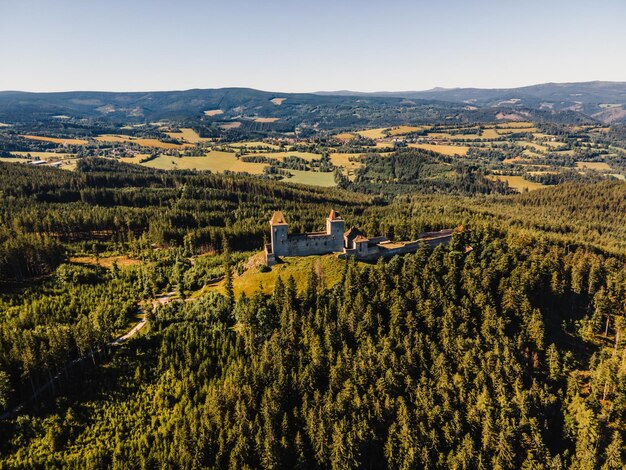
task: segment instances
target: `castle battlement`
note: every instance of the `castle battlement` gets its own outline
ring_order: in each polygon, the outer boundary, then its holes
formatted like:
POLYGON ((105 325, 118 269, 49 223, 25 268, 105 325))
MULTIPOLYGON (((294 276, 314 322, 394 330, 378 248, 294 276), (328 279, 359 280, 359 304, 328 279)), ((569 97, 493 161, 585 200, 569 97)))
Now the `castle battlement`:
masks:
POLYGON ((428 232, 421 234, 416 240, 408 241, 393 242, 383 236, 368 238, 354 226, 345 232, 345 222, 338 212, 332 209, 326 220, 326 231, 292 234, 288 234, 288 225, 282 211, 275 212, 270 220, 271 242, 265 245, 266 262, 268 266, 274 265, 280 256, 298 256, 319 255, 331 253, 337 253, 342 257, 352 256, 364 260, 374 260, 380 257, 390 257, 396 255, 416 252, 422 243, 432 247, 449 242, 454 230, 448 229, 437 232, 428 232))

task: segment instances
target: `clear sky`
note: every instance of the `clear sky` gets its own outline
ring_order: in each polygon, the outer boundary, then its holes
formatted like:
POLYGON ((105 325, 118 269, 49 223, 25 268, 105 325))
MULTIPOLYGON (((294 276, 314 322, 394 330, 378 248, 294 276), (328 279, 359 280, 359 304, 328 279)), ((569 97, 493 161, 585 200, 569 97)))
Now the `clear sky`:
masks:
POLYGON ((375 1, 279 0, 171 0, 0 0, 0 90, 54 91, 65 90, 164 90, 242 86, 275 91, 357 90, 361 91, 418 90, 436 87, 513 87, 545 82, 601 80, 626 81, 626 1, 622 0, 488 0, 375 1))

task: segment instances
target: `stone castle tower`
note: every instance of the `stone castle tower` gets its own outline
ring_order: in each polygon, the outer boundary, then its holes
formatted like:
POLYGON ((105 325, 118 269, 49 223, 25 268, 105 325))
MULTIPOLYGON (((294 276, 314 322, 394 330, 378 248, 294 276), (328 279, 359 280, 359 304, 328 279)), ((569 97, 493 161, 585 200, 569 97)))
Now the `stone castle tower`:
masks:
POLYGON ((268 253, 268 260, 276 257, 285 256, 299 256, 314 255, 337 252, 343 252, 344 248, 344 236, 345 222, 335 210, 332 210, 326 220, 326 232, 314 232, 299 234, 288 234, 288 225, 282 212, 278 211, 274 213, 270 221, 271 233, 271 243, 266 248, 266 253, 268 253))

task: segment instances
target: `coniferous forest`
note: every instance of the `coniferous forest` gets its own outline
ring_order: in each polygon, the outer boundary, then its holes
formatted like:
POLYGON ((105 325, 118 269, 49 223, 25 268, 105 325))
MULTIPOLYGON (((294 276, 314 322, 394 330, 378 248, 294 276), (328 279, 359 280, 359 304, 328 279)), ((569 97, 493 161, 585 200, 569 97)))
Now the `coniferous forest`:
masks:
MULTIPOLYGON (((155 170, 105 159, 84 158, 75 171, 0 163, 0 409, 0 468, 262 468, 621 469, 626 461, 626 184, 615 180, 575 181, 523 194, 510 194, 482 176, 459 176, 459 186, 472 194, 400 190, 385 194, 374 187, 315 188, 240 175, 155 170), (305 271, 280 268, 274 282, 252 261, 269 237, 268 220, 275 209, 287 214, 292 232, 320 230, 330 207, 340 211, 349 226, 398 240, 415 239, 421 232, 457 227, 450 244, 375 263, 310 258, 305 271), (147 325, 128 341, 112 343, 146 315, 147 325), (250 291, 242 286, 252 272, 261 282, 250 291)), ((399 165, 372 157, 371 173, 406 178, 399 165)))

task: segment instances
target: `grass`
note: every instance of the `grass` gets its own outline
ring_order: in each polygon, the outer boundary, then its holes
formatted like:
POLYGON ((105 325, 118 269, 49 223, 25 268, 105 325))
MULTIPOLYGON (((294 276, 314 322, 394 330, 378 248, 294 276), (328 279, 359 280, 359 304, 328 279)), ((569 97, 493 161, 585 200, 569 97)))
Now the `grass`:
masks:
POLYGON ((266 164, 258 163, 243 162, 236 158, 235 154, 230 152, 212 151, 201 157, 183 157, 179 158, 163 155, 142 164, 152 168, 169 170, 174 169, 199 170, 208 170, 213 172, 222 173, 226 171, 241 172, 246 172, 252 174, 262 174, 266 164))
POLYGON ((455 155, 464 156, 468 154, 469 147, 465 146, 447 145, 425 144, 408 144, 409 147, 422 149, 437 152, 446 155, 451 156, 455 155))
POLYGON ((55 143, 61 145, 86 145, 88 141, 83 139, 61 138, 44 137, 40 136, 28 135, 22 135, 20 136, 27 139, 48 142, 55 143))
POLYGON ((96 137, 96 140, 103 142, 122 143, 133 143, 142 147, 146 147, 166 149, 180 149, 191 144, 178 144, 162 142, 156 139, 137 138, 119 135, 111 135, 107 134, 96 137))
MULTIPOLYGON (((282 262, 272 267, 270 272, 263 273, 259 271, 258 265, 263 259, 263 253, 254 256, 254 264, 258 264, 246 271, 240 276, 234 277, 233 282, 234 291, 237 298, 242 292, 249 296, 258 290, 267 294, 271 293, 279 276, 286 283, 289 277, 293 276, 298 290, 302 291, 306 288, 308 277, 313 268, 321 277, 321 282, 326 287, 331 287, 340 281, 346 261, 339 259, 333 254, 318 256, 294 257, 284 257, 282 262)), ((220 282, 210 286, 206 286, 203 292, 214 290, 224 292, 224 281, 220 282)))
POLYGON ((521 176, 497 175, 492 175, 491 178, 496 179, 507 182, 510 187, 520 192, 526 190, 530 191, 539 189, 544 187, 544 185, 537 183, 531 182, 526 180, 521 176))
POLYGON ((12 157, 0 157, 0 161, 2 162, 13 163, 26 163, 30 161, 29 159, 20 157, 10 158, 12 157))
POLYGON ((178 132, 173 132, 165 133, 170 137, 185 142, 194 144, 202 142, 209 142, 214 139, 208 138, 204 138, 200 137, 198 133, 194 130, 190 128, 180 128, 178 132))
POLYGON ((362 161, 361 163, 360 158, 361 154, 357 153, 331 153, 329 157, 333 165, 338 167, 342 167, 345 169, 344 173, 350 180, 354 180, 356 171, 363 166, 362 161), (356 159, 359 161, 350 161, 351 157, 352 159, 356 159))
POLYGON ((377 139, 383 138, 386 137, 385 130, 386 132, 387 128, 376 128, 372 129, 368 129, 359 131, 356 133, 366 138, 377 139))
POLYGON ((96 265, 101 266, 107 268, 111 268, 114 262, 117 262, 118 266, 122 267, 123 266, 136 265, 141 264, 140 260, 130 258, 126 256, 113 256, 109 257, 97 258, 90 256, 83 256, 81 257, 70 257, 69 260, 72 263, 96 265))
POLYGON ((229 143, 228 145, 231 147, 240 148, 245 147, 243 148, 254 147, 263 147, 270 148, 275 150, 279 150, 280 146, 274 144, 268 143, 261 141, 246 141, 248 142, 243 142, 229 143))
POLYGON ((334 178, 334 172, 326 172, 328 173, 296 170, 288 170, 293 176, 290 178, 285 178, 283 181, 291 183, 296 183, 308 185, 328 187, 336 186, 334 178))
POLYGON ((414 132, 420 132, 424 130, 427 130, 431 128, 431 126, 400 126, 389 129, 389 135, 393 136, 404 135, 414 132))
POLYGON ((577 162, 576 163, 576 167, 582 169, 588 169, 602 171, 611 171, 612 169, 607 163, 603 162, 591 162, 579 161, 577 162))
POLYGON ((224 111, 220 109, 217 109, 213 110, 208 110, 204 111, 205 116, 209 116, 208 117, 220 115, 224 113, 224 111))
POLYGON ((511 129, 530 128, 534 127, 533 123, 529 121, 511 121, 513 122, 498 123, 496 126, 497 129, 511 129))
POLYGON ((230 122, 221 124, 220 125, 219 127, 225 130, 234 129, 238 128, 241 126, 241 122, 235 121, 234 122, 230 122))
POLYGON ((69 158, 72 158, 76 155, 72 154, 66 153, 44 152, 24 151, 15 151, 10 153, 19 157, 25 157, 30 154, 32 157, 43 160, 50 160, 54 159, 57 160, 61 160, 69 158))
POLYGON ((542 152, 546 152, 550 149, 548 147, 534 142, 524 141, 517 141, 516 144, 521 147, 530 147, 535 150, 542 152))
POLYGON ((356 135, 352 133, 343 132, 345 133, 336 134, 334 137, 339 140, 343 141, 347 141, 354 140, 356 137, 356 135))
POLYGON ((258 117, 254 119, 254 122, 261 123, 272 123, 277 121, 281 118, 269 117, 258 117))

